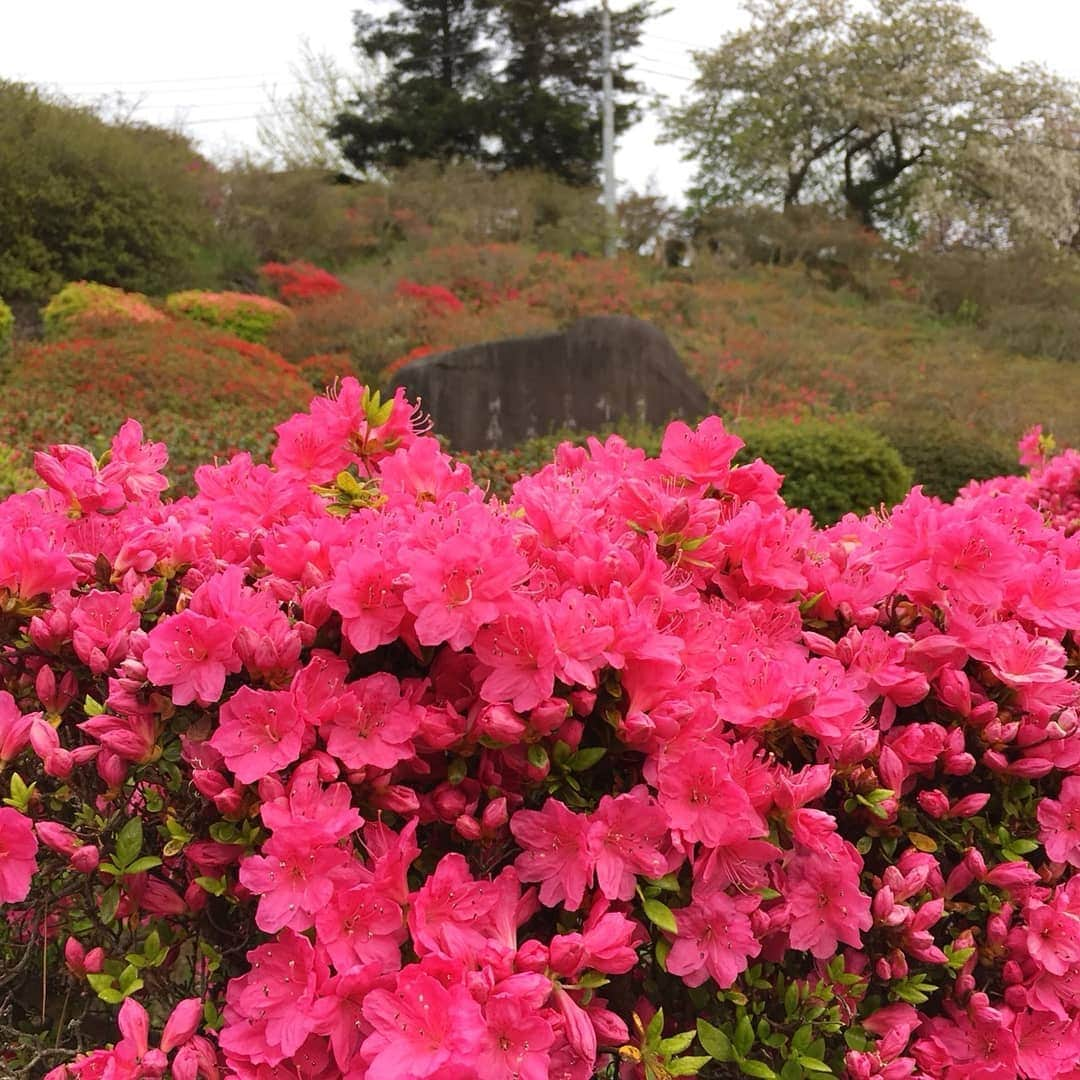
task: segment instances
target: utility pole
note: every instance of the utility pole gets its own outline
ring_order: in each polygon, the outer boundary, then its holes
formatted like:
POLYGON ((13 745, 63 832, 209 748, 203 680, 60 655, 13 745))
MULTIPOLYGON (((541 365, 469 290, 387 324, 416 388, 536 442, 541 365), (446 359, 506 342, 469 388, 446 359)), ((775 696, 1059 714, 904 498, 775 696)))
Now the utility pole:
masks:
POLYGON ((616 246, 616 227, 614 149, 614 115, 611 22, 608 0, 602 0, 602 17, 603 69, 602 76, 603 98, 603 158, 605 225, 605 256, 614 259, 616 246))

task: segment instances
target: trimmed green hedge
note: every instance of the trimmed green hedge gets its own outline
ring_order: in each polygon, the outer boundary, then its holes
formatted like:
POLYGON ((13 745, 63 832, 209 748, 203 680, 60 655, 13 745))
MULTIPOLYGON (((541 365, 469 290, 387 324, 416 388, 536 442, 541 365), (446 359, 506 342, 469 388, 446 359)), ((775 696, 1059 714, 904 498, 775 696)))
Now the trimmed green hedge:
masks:
POLYGON ((912 474, 897 451, 883 436, 864 425, 848 420, 840 421, 805 418, 800 420, 764 420, 740 422, 731 427, 747 444, 735 459, 741 463, 760 457, 786 477, 781 493, 789 505, 808 508, 819 525, 833 523, 848 512, 865 513, 882 505, 891 506, 902 500, 912 484, 912 474))
POLYGON ((890 416, 867 418, 866 423, 888 440, 895 447, 913 475, 913 484, 921 484, 925 493, 948 501, 954 498, 959 490, 972 480, 982 480, 1001 475, 1017 474, 1023 471, 1017 462, 1015 451, 1011 444, 1007 447, 993 442, 955 421, 930 417, 890 416))

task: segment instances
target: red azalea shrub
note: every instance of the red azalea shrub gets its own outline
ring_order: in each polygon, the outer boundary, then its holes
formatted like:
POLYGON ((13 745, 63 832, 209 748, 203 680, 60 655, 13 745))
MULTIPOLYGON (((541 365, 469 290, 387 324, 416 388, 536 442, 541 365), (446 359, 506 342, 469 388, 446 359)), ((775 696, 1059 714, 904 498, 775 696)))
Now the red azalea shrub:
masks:
POLYGON ((284 359, 267 348, 193 323, 168 321, 112 327, 107 336, 81 336, 59 342, 18 345, 4 385, 4 407, 0 412, 0 443, 36 451, 56 442, 85 445, 98 455, 108 450, 111 436, 131 413, 141 416, 151 438, 167 441, 172 449, 171 478, 184 491, 192 489, 194 469, 217 457, 226 459, 241 449, 265 460, 273 444, 272 428, 311 398, 311 385, 284 359))
POLYGON ((617 439, 558 449, 554 463, 517 483, 510 504, 489 500, 421 428, 402 393, 384 404, 351 380, 280 426, 271 467, 240 457, 198 470, 196 496, 163 503, 165 450, 128 421, 102 461, 68 445, 36 456, 44 488, 0 503, 0 614, 3 624, 0 754, 9 793, 0 817, 0 1042, 13 1070, 30 1058, 61 1078, 365 1080, 657 1077, 1042 1078, 1080 1076, 1080 749, 1075 630, 1080 624, 1080 541, 1048 525, 1021 497, 980 491, 949 506, 912 493, 889 517, 849 518, 823 531, 778 498, 779 476, 763 462, 733 467, 740 444, 716 419, 670 426, 655 459, 617 439), (1054 566, 1055 588, 1032 568, 1054 566))
POLYGON ((294 315, 290 308, 268 297, 252 294, 233 292, 209 292, 198 290, 188 290, 169 295, 165 301, 166 309, 174 315, 195 321, 226 332, 253 343, 264 344, 273 331, 293 320, 294 315))
POLYGON ((305 261, 295 261, 290 263, 268 262, 259 267, 260 275, 265 279, 283 302, 290 304, 300 304, 327 297, 339 295, 345 291, 345 285, 330 272, 305 261))
POLYGON ((460 299, 443 285, 423 285, 402 278, 397 284, 396 291, 398 296, 419 301, 430 314, 438 316, 452 315, 464 310, 460 299))

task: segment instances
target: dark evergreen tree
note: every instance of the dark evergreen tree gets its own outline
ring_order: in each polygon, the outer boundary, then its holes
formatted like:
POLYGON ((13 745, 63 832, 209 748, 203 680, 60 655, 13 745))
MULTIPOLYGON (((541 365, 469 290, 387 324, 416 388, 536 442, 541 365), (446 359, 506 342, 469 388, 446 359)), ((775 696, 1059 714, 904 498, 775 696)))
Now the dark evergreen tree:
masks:
MULTIPOLYGON (((398 0, 397 11, 378 19, 358 11, 354 16, 357 47, 371 59, 384 61, 388 72, 373 95, 339 117, 330 131, 351 163, 359 169, 400 166, 415 160, 469 160, 499 168, 542 170, 576 185, 595 182, 602 153, 602 19, 600 6, 578 0, 398 0)), ((653 0, 639 0, 627 9, 612 13, 613 53, 616 57, 639 43, 643 24, 653 15, 653 0)), ((628 77, 630 63, 614 62, 615 132, 624 131, 638 116, 636 99, 644 89, 628 77)))
POLYGON ((398 167, 415 160, 481 159, 483 137, 492 126, 489 92, 491 53, 484 43, 490 5, 489 0, 398 0, 398 10, 380 19, 354 11, 355 46, 371 60, 387 64, 387 73, 372 97, 356 100, 354 109, 339 115, 329 134, 340 143, 345 157, 361 171, 373 167, 398 167))
MULTIPOLYGON (((491 92, 499 144, 498 161, 504 168, 537 168, 579 185, 595 182, 602 155, 602 15, 598 4, 585 7, 573 0, 489 0, 493 11, 493 30, 503 64, 491 92)), ((654 14, 652 0, 643 0, 611 15, 614 57, 639 44, 643 24, 654 14)), ((635 98, 644 88, 629 77, 630 64, 616 60, 613 65, 616 98, 615 130, 620 133, 639 117, 635 98)))

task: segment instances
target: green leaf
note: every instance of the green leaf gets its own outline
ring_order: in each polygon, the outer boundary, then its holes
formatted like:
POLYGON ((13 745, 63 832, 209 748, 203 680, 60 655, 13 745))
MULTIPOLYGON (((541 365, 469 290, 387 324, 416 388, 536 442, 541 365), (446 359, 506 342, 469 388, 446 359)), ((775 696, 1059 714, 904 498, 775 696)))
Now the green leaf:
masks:
POLYGON ((813 1025, 808 1023, 798 1028, 792 1037, 791 1042, 793 1050, 798 1051, 804 1051, 810 1044, 813 1037, 813 1025))
POLYGON ((662 930, 675 934, 678 930, 675 915, 667 905, 656 899, 644 899, 643 904, 643 909, 646 916, 651 922, 662 930))
POLYGON ((104 923, 110 923, 114 921, 120 897, 118 884, 113 884, 103 894, 99 908, 100 917, 104 923))
POLYGON ((777 1075, 772 1068, 763 1062, 752 1060, 741 1060, 737 1063, 741 1072, 749 1076, 759 1078, 762 1080, 776 1080, 777 1075))
POLYGON ((227 886, 224 877, 216 878, 201 876, 195 878, 195 882, 207 892, 215 896, 221 896, 225 894, 227 886))
POLYGON ((659 1050, 668 1057, 677 1055, 688 1049, 696 1037, 696 1030, 690 1030, 663 1039, 659 1044, 659 1050))
POLYGON ((808 1071, 825 1074, 833 1075, 830 1067, 826 1062, 814 1057, 799 1055, 798 1060, 801 1066, 808 1071))
POLYGON ((669 1076, 697 1076, 701 1069, 712 1061, 711 1057, 687 1056, 669 1062, 667 1068, 669 1076))
POLYGON ((750 1017, 744 1014, 739 1020, 735 1028, 733 1042, 734 1047, 738 1055, 742 1057, 749 1053, 754 1043, 754 1032, 750 1017))
POLYGON ((908 833, 908 838, 912 844, 918 851, 926 853, 932 853, 938 850, 937 842, 931 837, 925 834, 913 831, 908 833))
POLYGON ((142 849, 143 843, 143 831, 142 820, 138 817, 134 817, 122 828, 117 838, 116 847, 116 862, 121 868, 125 868, 137 859, 142 849))
POLYGON ((144 856, 137 859, 129 865, 124 868, 125 875, 131 875, 141 873, 161 865, 161 858, 154 856, 144 856))
POLYGON ((95 717, 103 714, 105 711, 104 707, 88 694, 84 700, 84 711, 87 717, 95 717))
POLYGON ((607 751, 605 747, 592 747, 579 750, 567 760, 566 767, 572 771, 577 772, 586 771, 594 766, 606 755, 607 751))
POLYGON ((100 995, 102 990, 114 988, 114 977, 108 973, 102 972, 100 973, 91 973, 87 974, 87 980, 93 989, 100 995))
POLYGON ((723 1062, 729 1062, 733 1060, 735 1055, 730 1039, 725 1032, 704 1020, 700 1019, 697 1022, 697 1032, 700 1043, 713 1060, 723 1062))
POLYGON ((219 821, 214 823, 210 827, 209 832, 212 839, 220 843, 229 844, 237 843, 238 835, 237 829, 234 823, 226 821, 219 821))
POLYGON ((646 1045, 655 1046, 662 1032, 664 1024, 664 1012, 661 1007, 653 1016, 645 1030, 645 1041, 646 1045))

